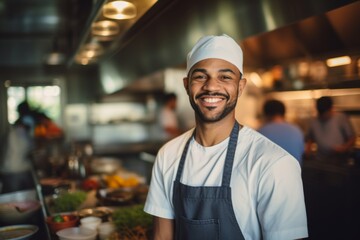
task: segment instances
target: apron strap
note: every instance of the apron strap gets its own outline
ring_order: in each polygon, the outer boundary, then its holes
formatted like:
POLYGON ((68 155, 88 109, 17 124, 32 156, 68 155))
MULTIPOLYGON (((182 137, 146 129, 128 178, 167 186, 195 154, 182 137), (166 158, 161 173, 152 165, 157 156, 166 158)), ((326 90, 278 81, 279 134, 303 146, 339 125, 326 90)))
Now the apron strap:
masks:
POLYGON ((186 157, 190 143, 191 139, 193 138, 195 134, 195 129, 193 133, 191 136, 187 141, 183 151, 182 154, 178 168, 176 178, 175 180, 178 181, 180 181, 184 166, 186 157))
MULTIPOLYGON (((237 121, 236 120, 233 128, 231 132, 227 150, 225 162, 224 169, 223 173, 222 186, 230 186, 230 181, 232 172, 233 160, 234 158, 237 145, 238 135, 239 129, 239 125, 237 121)), ((184 166, 186 157, 190 143, 195 134, 195 129, 192 135, 187 141, 183 151, 182 154, 178 168, 176 177, 175 181, 180 181, 184 166)))
POLYGON ((235 123, 231 133, 228 145, 228 147, 225 161, 223 173, 222 186, 228 187, 229 185, 230 187, 230 181, 232 173, 233 162, 237 145, 238 136, 239 130, 239 125, 237 121, 235 121, 235 123))

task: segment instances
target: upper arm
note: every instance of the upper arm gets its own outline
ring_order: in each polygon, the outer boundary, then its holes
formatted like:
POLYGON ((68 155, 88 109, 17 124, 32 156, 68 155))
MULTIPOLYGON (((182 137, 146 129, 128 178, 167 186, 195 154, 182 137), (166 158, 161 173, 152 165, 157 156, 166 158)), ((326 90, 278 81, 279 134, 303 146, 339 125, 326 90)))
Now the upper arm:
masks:
POLYGON ((158 217, 154 217, 153 219, 154 223, 154 240, 172 240, 174 235, 174 220, 172 219, 167 219, 158 217))
POLYGON ((263 176, 259 184, 260 188, 257 199, 257 211, 264 236, 268 236, 268 239, 295 239, 307 236, 307 222, 305 205, 301 175, 301 170, 296 160, 285 157, 273 164, 267 174, 263 176))

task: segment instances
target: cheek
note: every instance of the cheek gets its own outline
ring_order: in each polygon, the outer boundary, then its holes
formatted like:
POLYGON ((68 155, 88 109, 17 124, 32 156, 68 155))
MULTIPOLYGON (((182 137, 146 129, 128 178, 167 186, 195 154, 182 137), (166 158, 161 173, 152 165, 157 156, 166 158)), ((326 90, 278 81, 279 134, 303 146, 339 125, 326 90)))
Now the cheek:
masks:
POLYGON ((194 94, 199 91, 200 88, 201 90, 201 86, 198 84, 193 84, 195 83, 191 84, 190 84, 187 90, 189 93, 190 94, 194 94))
POLYGON ((230 86, 227 89, 228 94, 232 97, 235 98, 239 97, 241 95, 241 91, 239 87, 240 86, 234 85, 230 86))

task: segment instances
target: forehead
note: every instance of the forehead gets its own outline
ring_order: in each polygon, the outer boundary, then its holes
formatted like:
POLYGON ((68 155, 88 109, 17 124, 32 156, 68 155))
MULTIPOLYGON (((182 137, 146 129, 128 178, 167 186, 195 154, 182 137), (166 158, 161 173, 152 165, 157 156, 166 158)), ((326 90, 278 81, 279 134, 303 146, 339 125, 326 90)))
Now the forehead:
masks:
POLYGON ((233 71, 236 75, 240 75, 240 71, 236 66, 229 62, 225 60, 221 59, 213 58, 208 58, 210 59, 205 59, 198 62, 189 70, 190 74, 196 69, 203 69, 207 71, 208 72, 217 72, 225 69, 229 69, 233 71))

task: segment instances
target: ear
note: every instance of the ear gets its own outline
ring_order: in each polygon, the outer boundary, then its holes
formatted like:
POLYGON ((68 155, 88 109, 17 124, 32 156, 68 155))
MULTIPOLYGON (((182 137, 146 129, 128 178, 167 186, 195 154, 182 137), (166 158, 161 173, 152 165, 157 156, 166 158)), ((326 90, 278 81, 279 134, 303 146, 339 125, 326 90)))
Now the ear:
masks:
POLYGON ((245 88, 247 81, 247 79, 245 78, 243 78, 239 80, 239 87, 238 98, 240 97, 245 88))
POLYGON ((184 77, 183 80, 183 84, 185 89, 188 95, 188 91, 189 81, 188 77, 184 77))

